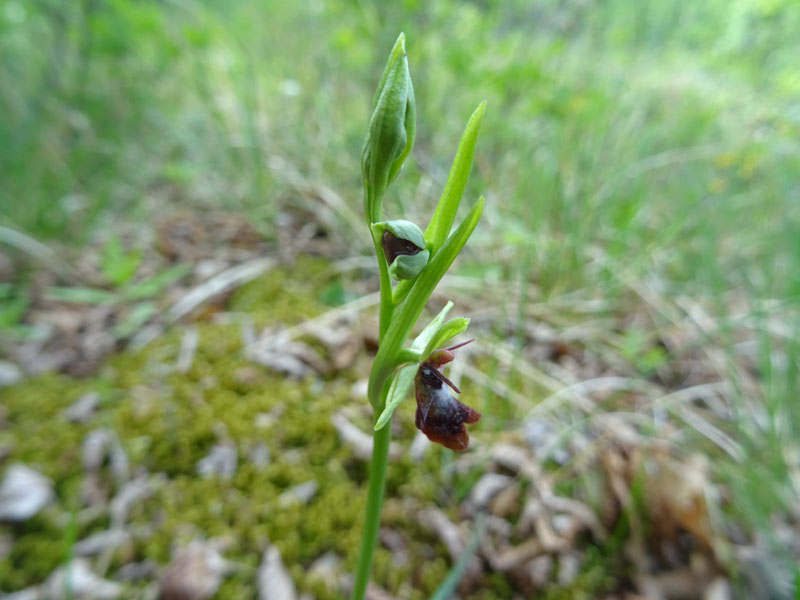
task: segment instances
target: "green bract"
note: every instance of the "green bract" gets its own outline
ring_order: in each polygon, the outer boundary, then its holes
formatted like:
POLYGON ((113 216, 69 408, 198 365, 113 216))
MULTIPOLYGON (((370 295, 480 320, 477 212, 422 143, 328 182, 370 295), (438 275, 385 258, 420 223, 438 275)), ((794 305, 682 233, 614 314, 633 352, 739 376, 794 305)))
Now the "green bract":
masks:
POLYGON ((362 175, 365 191, 365 213, 370 224, 379 221, 382 215, 382 198, 389 184, 394 180, 412 149, 415 137, 415 99, 404 45, 405 39, 404 34, 400 34, 393 48, 379 83, 374 100, 373 110, 362 152, 362 175))
MULTIPOLYGON (((472 114, 464 130, 441 197, 433 215, 425 231, 426 246, 432 253, 436 253, 446 240, 453 225, 469 175, 473 161, 476 143, 481 121, 487 105, 483 101, 472 114)), ((395 304, 400 304, 407 296, 411 288, 412 281, 403 281, 397 286, 393 294, 395 304)))

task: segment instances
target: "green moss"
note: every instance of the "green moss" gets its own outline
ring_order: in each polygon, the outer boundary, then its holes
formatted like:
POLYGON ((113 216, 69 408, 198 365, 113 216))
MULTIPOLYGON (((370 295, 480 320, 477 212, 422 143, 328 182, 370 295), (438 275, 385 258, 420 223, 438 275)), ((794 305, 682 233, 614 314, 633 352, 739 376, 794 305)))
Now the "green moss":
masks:
POLYGON ((229 304, 229 310, 246 313, 252 317, 256 324, 261 326, 274 324, 293 325, 313 316, 320 311, 323 287, 333 275, 324 259, 301 255, 297 259, 292 269, 284 269, 274 270, 264 277, 244 285, 237 290, 229 304))
POLYGON ((0 562, 0 580, 3 590, 11 590, 20 589, 28 585, 31 579, 38 580, 44 579, 67 555, 66 536, 54 527, 46 516, 40 515, 30 520, 15 531, 16 537, 15 543, 9 556, 4 560, 0 562))
MULTIPOLYGON (((223 582, 218 598, 252 597, 257 564, 267 543, 276 544, 301 591, 309 591, 320 600, 342 597, 340 593, 305 575, 310 564, 329 551, 343 558, 342 568, 353 570, 357 557, 365 499, 367 465, 341 444, 331 422, 332 414, 351 401, 349 388, 361 374, 345 373, 333 380, 291 380, 247 361, 242 355, 241 328, 237 325, 198 324, 198 344, 191 368, 184 374, 174 370, 183 335, 182 328, 174 328, 139 352, 115 355, 96 378, 78 381, 55 374, 36 377, 3 392, 12 427, 2 434, 13 446, 12 460, 26 462, 55 480, 57 504, 19 528, 1 530, 15 538, 10 560, 0 562, 0 591, 12 591, 41 581, 66 559, 69 549, 69 507, 81 504, 81 445, 89 430, 108 426, 116 432, 135 472, 142 469, 167 476, 154 495, 131 509, 130 521, 135 524, 158 524, 151 536, 136 541, 128 553, 112 562, 110 575, 126 561, 150 559, 165 565, 170 559, 172 546, 197 536, 230 538, 233 542, 224 554, 240 567, 223 582), (223 435, 238 449, 238 468, 232 480, 199 477, 195 467, 223 435), (98 413, 86 424, 68 423, 61 412, 88 391, 99 391, 102 399, 98 413), (281 494, 291 487, 314 479, 320 487, 308 505, 280 501, 281 494), (272 460, 261 468, 248 461, 248 450, 263 442, 272 460), (273 416, 272 423, 265 424, 264 413, 273 416)), ((404 533, 409 544, 409 563, 400 566, 390 551, 380 548, 376 555, 374 580, 389 592, 427 598, 449 572, 450 561, 439 540, 419 524, 403 502, 392 502, 392 498, 410 499, 418 506, 435 503, 455 517, 458 503, 474 481, 473 473, 442 479, 443 461, 452 460, 449 451, 434 448, 415 464, 407 456, 389 464, 385 524, 404 533)), ((259 324, 300 322, 323 311, 315 286, 324 285, 328 276, 324 261, 304 257, 290 270, 278 270, 241 288, 232 298, 229 309, 251 313, 259 324)), ((415 434, 413 401, 400 408, 393 426, 399 442, 408 444, 415 434)), ((487 577, 481 598, 507 598, 510 589, 503 577, 487 577)), ((108 525, 105 518, 78 525, 77 540, 108 525)), ((116 484, 104 465, 100 482, 109 498, 116 492, 116 484)), ((368 431, 372 422, 366 413, 356 424, 368 431)))
POLYGON ((588 600, 599 597, 612 591, 617 584, 606 568, 600 565, 592 565, 581 572, 570 585, 562 586, 551 586, 542 596, 543 600, 588 600))

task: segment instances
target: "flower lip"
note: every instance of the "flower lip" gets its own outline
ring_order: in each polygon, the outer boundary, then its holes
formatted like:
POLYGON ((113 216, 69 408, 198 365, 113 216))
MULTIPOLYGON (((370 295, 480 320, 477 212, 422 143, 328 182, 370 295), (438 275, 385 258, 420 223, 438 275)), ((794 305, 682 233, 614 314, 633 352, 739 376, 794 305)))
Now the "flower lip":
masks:
POLYGON ((465 424, 477 423, 482 415, 453 396, 445 385, 460 393, 457 387, 437 369, 440 366, 454 359, 453 350, 474 340, 447 348, 434 351, 420 366, 415 379, 415 392, 417 404, 415 424, 430 440, 456 451, 464 451, 468 449, 469 437, 465 424))

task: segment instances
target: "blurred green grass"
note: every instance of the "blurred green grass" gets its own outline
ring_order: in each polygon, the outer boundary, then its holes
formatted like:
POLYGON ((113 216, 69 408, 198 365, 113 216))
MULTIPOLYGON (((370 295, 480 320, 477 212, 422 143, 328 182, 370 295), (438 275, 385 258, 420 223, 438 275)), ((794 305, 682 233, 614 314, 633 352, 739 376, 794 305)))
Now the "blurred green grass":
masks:
MULTIPOLYGON (((624 310, 631 286, 641 281, 661 296, 697 298, 713 307, 729 349, 736 341, 733 331, 743 317, 753 321, 768 422, 753 424, 741 413, 739 437, 749 456, 727 476, 741 489, 741 513, 765 522, 767 497, 755 492, 763 476, 776 483, 771 499, 787 503, 785 442, 797 438, 800 416, 794 397, 797 391, 800 278, 800 42, 800 4, 789 0, 711 0, 699 3, 568 0, 562 1, 318 2, 314 3, 84 0, 80 2, 6 0, 0 12, 0 223, 39 238, 79 246, 113 218, 155 224, 167 210, 223 207, 247 213, 264 236, 274 236, 276 214, 300 202, 295 176, 336 189, 357 216, 361 205, 359 158, 372 93, 385 55, 399 31, 405 31, 418 103, 418 141, 409 166, 388 197, 387 215, 425 219, 444 180, 463 122, 481 99, 489 102, 468 195, 487 194, 487 215, 460 269, 486 278, 537 285, 544 298, 572 294, 602 298, 624 310), (776 316, 784 328, 778 340, 767 331, 776 316)), ((361 233, 352 235, 355 253, 370 251, 361 233)))
POLYGON ((546 291, 574 288, 594 277, 612 288, 619 267, 634 278, 656 271, 668 280, 712 290, 722 285, 752 285, 772 296, 797 296, 800 212, 797 192, 800 72, 792 58, 800 48, 794 33, 800 25, 800 8, 795 2, 756 1, 688 3, 560 2, 315 3, 295 6, 241 0, 230 3, 97 1, 65 3, 42 0, 34 3, 6 2, 0 14, 0 125, 3 223, 39 237, 79 243, 110 215, 149 220, 166 206, 193 207, 224 206, 247 211, 265 235, 273 231, 275 214, 295 196, 282 165, 338 191, 358 213, 360 193, 358 158, 372 89, 383 52, 399 30, 406 30, 420 111, 415 163, 393 193, 389 208, 431 207, 465 117, 482 98, 489 102, 477 166, 468 194, 487 189, 493 217, 481 236, 487 255, 501 247, 536 267, 536 278, 546 291))

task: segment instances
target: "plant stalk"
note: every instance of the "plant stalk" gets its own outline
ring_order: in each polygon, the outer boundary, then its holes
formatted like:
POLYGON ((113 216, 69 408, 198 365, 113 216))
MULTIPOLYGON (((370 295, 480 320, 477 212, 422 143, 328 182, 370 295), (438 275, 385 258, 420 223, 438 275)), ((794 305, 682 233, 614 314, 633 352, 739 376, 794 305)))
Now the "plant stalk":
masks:
MULTIPOLYGON (((384 494, 386 473, 391 435, 391 427, 386 426, 374 432, 373 441, 373 451, 370 465, 367 501, 362 538, 353 590, 351 596, 352 600, 363 600, 370 577, 373 556, 376 545, 380 523, 382 505, 384 494)), ((387 381, 382 390, 380 400, 376 407, 373 402, 375 420, 380 415, 388 394, 389 386, 387 381)))
MULTIPOLYGON (((378 262, 380 289, 379 339, 379 343, 381 343, 392 319, 394 307, 392 296, 392 288, 388 268, 382 246, 379 239, 372 233, 373 242, 378 262)), ((376 399, 369 397, 374 409, 376 399)))
MULTIPOLYGON (((388 454, 391 436, 391 427, 385 427, 373 433, 373 451, 370 465, 367 502, 360 550, 351 600, 363 600, 370 577, 373 556, 377 541, 384 493, 388 454)), ((380 288, 379 344, 383 344, 385 335, 393 316, 392 287, 382 246, 378 238, 372 234, 379 270, 380 288)), ((388 375, 376 386, 372 386, 368 391, 369 400, 373 408, 375 420, 379 417, 386 403, 390 385, 388 375)), ((383 368, 381 359, 373 362, 372 371, 378 370, 391 373, 391 368, 387 369, 383 368)))

